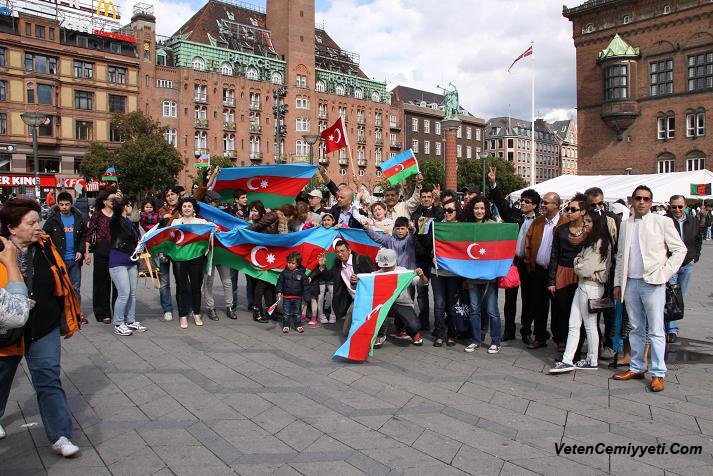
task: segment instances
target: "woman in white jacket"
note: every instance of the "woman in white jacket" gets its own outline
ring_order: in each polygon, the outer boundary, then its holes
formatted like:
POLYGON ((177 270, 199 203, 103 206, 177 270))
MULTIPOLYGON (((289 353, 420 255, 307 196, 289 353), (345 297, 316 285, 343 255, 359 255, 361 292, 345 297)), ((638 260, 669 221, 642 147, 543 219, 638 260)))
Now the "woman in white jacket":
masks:
POLYGON ((0 263, 5 267, 8 281, 6 285, 0 289, 0 336, 7 330, 21 327, 25 325, 29 315, 30 303, 27 288, 22 278, 17 262, 17 253, 15 248, 5 237, 0 237, 0 245, 3 249, 0 252, 0 263))
POLYGON ((552 374, 568 372, 574 370, 595 370, 598 366, 598 357, 599 339, 597 327, 597 313, 589 313, 588 300, 597 299, 603 296, 608 279, 611 259, 611 242, 606 217, 589 210, 583 219, 587 235, 583 242, 583 247, 581 251, 574 259, 574 271, 578 278, 578 285, 574 298, 569 319, 569 328, 566 346, 562 361, 558 363, 548 372, 552 374), (586 331, 588 351, 586 359, 573 363, 573 359, 580 339, 580 330, 583 322, 586 331))

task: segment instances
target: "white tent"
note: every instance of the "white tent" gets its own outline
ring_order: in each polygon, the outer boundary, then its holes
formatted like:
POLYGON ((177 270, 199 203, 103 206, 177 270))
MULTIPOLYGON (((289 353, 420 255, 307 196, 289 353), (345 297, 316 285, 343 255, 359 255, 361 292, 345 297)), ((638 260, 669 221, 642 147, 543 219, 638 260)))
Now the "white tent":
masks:
MULTIPOLYGON (((548 192, 557 192, 563 200, 571 198, 576 192, 582 192, 591 187, 600 187, 604 193, 604 201, 613 202, 619 199, 627 200, 632 194, 635 187, 639 185, 645 185, 652 189, 654 201, 658 203, 667 202, 672 195, 679 194, 691 199, 713 199, 713 195, 703 196, 691 195, 691 184, 704 184, 713 183, 713 172, 705 169, 696 171, 659 174, 625 175, 601 175, 583 176, 563 175, 538 184, 533 187, 541 196, 548 192)), ((519 199, 525 188, 511 193, 509 197, 513 201, 519 199)))

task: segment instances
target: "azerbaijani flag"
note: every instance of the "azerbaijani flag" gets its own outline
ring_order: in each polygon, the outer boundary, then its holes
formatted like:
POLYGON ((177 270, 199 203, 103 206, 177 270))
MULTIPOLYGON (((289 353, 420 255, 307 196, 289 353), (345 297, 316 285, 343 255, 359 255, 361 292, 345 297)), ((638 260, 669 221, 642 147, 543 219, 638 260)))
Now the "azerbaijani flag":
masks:
POLYGON ((437 268, 445 270, 465 278, 491 280, 507 274, 512 263, 515 253, 518 230, 517 224, 505 223, 456 223, 434 222, 432 227, 434 235, 434 253, 436 257, 437 268))
POLYGON ((711 182, 706 184, 690 184, 690 195, 697 196, 707 196, 711 195, 711 182))
POLYGON ((137 253, 145 248, 152 254, 164 253, 175 261, 187 261, 205 255, 209 249, 212 235, 215 229, 215 224, 185 224, 173 225, 158 229, 158 224, 151 229, 142 237, 137 246, 137 253))
POLYGON ((382 163, 380 167, 383 172, 383 176, 386 177, 391 185, 395 185, 407 178, 411 176, 419 173, 418 163, 412 150, 413 149, 409 149, 397 155, 382 163))
POLYGON ((417 234, 422 235, 430 233, 430 230, 431 226, 435 219, 434 218, 426 217, 422 217, 422 221, 418 228, 417 234))
POLYGON ((210 155, 206 153, 199 155, 194 165, 194 167, 199 168, 206 168, 210 166, 210 155))
POLYGON ((248 225, 248 222, 227 213, 202 201, 200 204, 200 211, 197 216, 217 225, 217 231, 223 232, 231 230, 237 227, 244 227, 248 225))
POLYGON ((358 279, 352 317, 351 327, 346 341, 337 349, 332 358, 344 358, 356 361, 365 361, 372 352, 373 344, 377 333, 384 322, 392 305, 400 294, 413 280, 416 275, 415 271, 409 270, 357 275, 358 279))
MULTIPOLYGON (((350 249, 359 254, 367 256, 375 263, 378 251, 382 246, 381 244, 371 239, 367 233, 363 229, 349 228, 341 228, 337 230, 339 237, 332 243, 332 247, 339 238, 350 244, 350 249)), ((334 251, 331 247, 329 251, 334 251)))
POLYGON ((116 172, 115 167, 111 166, 113 167, 108 167, 104 173, 102 175, 101 180, 104 181, 109 181, 118 182, 118 180, 116 172))
POLYGON ((318 257, 328 249, 336 236, 336 230, 316 227, 302 231, 285 234, 265 234, 241 228, 237 228, 227 232, 220 232, 215 235, 217 239, 213 252, 213 263, 218 264, 223 264, 242 271, 250 276, 275 284, 280 273, 286 266, 286 259, 289 254, 294 251, 300 252, 302 256, 302 264, 308 271, 317 266, 318 257))
POLYGON ((248 201, 261 200, 266 207, 274 209, 293 202, 295 198, 307 184, 317 171, 317 166, 306 164, 282 164, 276 165, 233 167, 221 169, 211 189, 221 194, 224 201, 231 201, 233 192, 238 189, 247 192, 248 201))

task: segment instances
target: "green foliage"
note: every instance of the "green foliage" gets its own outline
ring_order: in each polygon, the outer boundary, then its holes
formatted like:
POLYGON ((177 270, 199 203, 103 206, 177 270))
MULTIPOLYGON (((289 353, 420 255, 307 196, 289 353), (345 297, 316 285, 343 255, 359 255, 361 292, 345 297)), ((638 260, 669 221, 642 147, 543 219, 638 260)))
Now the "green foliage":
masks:
POLYGON ((442 160, 435 158, 428 158, 420 160, 419 164, 420 170, 424 177, 424 184, 431 187, 436 184, 441 184, 442 186, 445 182, 445 173, 444 164, 442 160))
MULTIPOLYGON (((486 171, 486 176, 491 166, 496 169, 498 187, 506 195, 515 190, 523 188, 527 185, 523 179, 516 175, 513 165, 503 158, 497 158, 492 156, 487 158, 485 163, 486 171)), ((473 183, 480 188, 482 188, 483 178, 483 164, 481 159, 458 159, 458 189, 473 183)), ((487 185, 487 175, 486 177, 486 187, 487 185)))
POLYGON ((191 174, 192 178, 192 183, 200 185, 206 184, 209 176, 216 167, 221 168, 233 167, 236 166, 232 159, 229 158, 222 155, 212 155, 210 159, 210 167, 200 168, 194 168, 194 174, 196 175, 191 174))
POLYGON ((165 141, 163 134, 166 129, 137 111, 127 114, 116 114, 112 119, 124 141, 118 149, 112 150, 100 144, 93 144, 83 160, 81 170, 86 177, 100 178, 108 166, 115 166, 120 187, 127 195, 135 195, 150 189, 159 190, 175 184, 177 176, 184 164, 177 150, 165 141))

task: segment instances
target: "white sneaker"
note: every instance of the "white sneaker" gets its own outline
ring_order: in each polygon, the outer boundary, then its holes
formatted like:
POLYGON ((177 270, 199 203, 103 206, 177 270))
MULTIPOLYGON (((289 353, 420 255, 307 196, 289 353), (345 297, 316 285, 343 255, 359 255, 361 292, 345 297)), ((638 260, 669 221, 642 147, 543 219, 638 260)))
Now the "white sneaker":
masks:
POLYGON ((143 325, 138 321, 135 321, 131 323, 126 326, 133 331, 145 332, 149 329, 143 325))
POLYGON ((71 457, 75 455, 79 452, 79 447, 73 444, 70 440, 63 436, 62 435, 52 446, 52 450, 56 453, 61 455, 64 457, 71 457))
POLYGON ((163 316, 163 320, 166 321, 170 321, 173 319, 172 312, 164 312, 163 316))
POLYGON ((129 336, 133 333, 131 329, 125 324, 120 324, 122 325, 114 326, 114 332, 116 335, 125 336, 129 336))
POLYGON ((499 352, 500 350, 500 346, 493 344, 487 349, 487 353, 490 354, 495 354, 499 352))
POLYGON ((0 426, 0 439, 4 439, 6 437, 6 433, 1 424, 0 426))
POLYGON ((328 322, 328 323, 332 324, 336 323, 336 317, 329 317, 328 322))
POLYGON ((479 348, 479 345, 474 343, 472 343, 470 344, 464 348, 464 352, 469 353, 475 352, 475 350, 479 348))
POLYGON ((321 324, 325 324, 329 323, 329 321, 327 317, 322 317, 318 319, 321 324))

